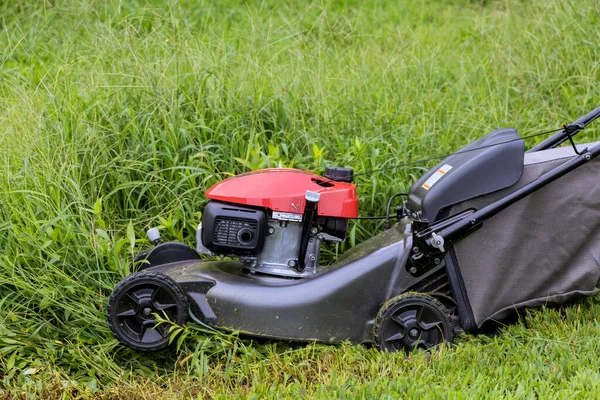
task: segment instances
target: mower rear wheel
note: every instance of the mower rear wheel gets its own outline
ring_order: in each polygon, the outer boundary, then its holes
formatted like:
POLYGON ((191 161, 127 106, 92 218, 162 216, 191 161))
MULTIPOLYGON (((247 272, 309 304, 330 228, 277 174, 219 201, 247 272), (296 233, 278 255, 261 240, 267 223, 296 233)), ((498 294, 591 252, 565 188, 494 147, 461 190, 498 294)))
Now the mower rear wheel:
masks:
POLYGON ((178 325, 184 325, 188 317, 188 303, 186 295, 175 281, 165 274, 154 272, 138 272, 127 277, 118 284, 110 295, 107 308, 108 324, 115 337, 125 346, 138 351, 157 351, 168 347, 170 338, 169 332, 170 324, 157 324, 155 314, 161 316, 178 325))
POLYGON ((416 349, 426 350, 445 342, 452 342, 454 335, 454 328, 450 314, 441 302, 429 295, 416 293, 407 293, 393 298, 384 304, 377 315, 374 328, 375 343, 381 350, 390 351, 403 351, 410 352, 416 349))

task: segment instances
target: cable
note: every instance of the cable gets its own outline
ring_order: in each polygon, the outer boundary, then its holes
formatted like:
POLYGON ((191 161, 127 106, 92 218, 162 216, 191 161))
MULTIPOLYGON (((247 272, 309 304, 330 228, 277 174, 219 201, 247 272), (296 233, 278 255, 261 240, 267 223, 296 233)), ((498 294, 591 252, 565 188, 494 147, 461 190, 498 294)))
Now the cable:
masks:
POLYGON ((408 193, 396 193, 390 198, 387 204, 386 211, 386 218, 385 229, 389 229, 390 227, 390 223, 389 219, 391 204, 394 199, 395 198, 399 196, 408 196, 408 193))
MULTIPOLYGON (((389 170, 422 163, 434 160, 446 158, 452 155, 462 154, 491 147, 544 135, 557 132, 565 128, 558 128, 552 130, 544 131, 505 141, 500 143, 496 143, 471 149, 464 150, 446 154, 434 156, 418 160, 407 162, 384 168, 367 171, 360 173, 354 174, 354 178, 358 176, 372 174, 378 172, 389 170)), ((386 219, 385 229, 389 229, 390 225, 389 218, 390 220, 390 210, 393 199, 401 195, 408 196, 408 193, 395 193, 389 200, 387 204, 385 216, 370 216, 350 218, 357 220, 369 220, 386 219)), ((337 179, 332 179, 330 180, 334 181, 337 179)))
POLYGON ((360 220, 375 220, 386 219, 386 229, 389 229, 389 225, 390 225, 389 221, 391 204, 394 198, 404 195, 404 196, 408 196, 408 194, 406 193, 397 193, 392 196, 388 202, 386 209, 386 215, 382 216, 362 216, 351 218, 349 219, 360 220))
MULTIPOLYGON (((399 168, 423 163, 434 160, 443 159, 453 155, 457 155, 488 148, 513 142, 557 132, 563 129, 562 127, 555 129, 541 132, 498 143, 496 143, 479 147, 445 154, 437 155, 413 161, 406 162, 388 167, 372 170, 354 174, 353 177, 356 178, 357 176, 368 175, 375 173, 399 168)), ((332 181, 336 181, 336 179, 331 179, 332 181)))

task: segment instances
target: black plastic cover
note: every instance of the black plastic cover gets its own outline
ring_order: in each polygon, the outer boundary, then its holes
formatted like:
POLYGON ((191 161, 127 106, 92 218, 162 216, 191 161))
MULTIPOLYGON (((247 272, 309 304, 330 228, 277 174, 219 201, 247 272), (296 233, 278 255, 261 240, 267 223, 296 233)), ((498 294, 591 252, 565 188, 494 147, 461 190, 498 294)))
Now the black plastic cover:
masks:
POLYGON ((348 228, 349 223, 349 219, 345 218, 331 217, 326 217, 322 216, 318 218, 318 222, 324 232, 336 237, 343 239, 345 239, 348 228))
POLYGON ((264 211, 251 208, 211 201, 205 207, 202 218, 202 244, 214 253, 228 255, 257 255, 262 249, 266 235, 267 227, 266 215, 264 211))
POLYGON ((524 142, 513 128, 507 128, 494 131, 464 147, 454 154, 446 158, 414 183, 410 191, 407 206, 410 212, 420 213, 421 217, 431 222, 435 221, 440 218, 439 212, 444 208, 472 198, 496 191, 510 186, 516 183, 523 171, 524 149, 524 142))
POLYGON ((353 169, 349 168, 337 167, 331 167, 327 166, 325 172, 324 177, 336 181, 349 183, 353 182, 353 169))
POLYGON ((144 251, 137 255, 134 262, 140 270, 142 270, 164 264, 182 261, 197 260, 201 259, 196 250, 186 244, 178 242, 166 242, 158 245, 150 250, 144 251))

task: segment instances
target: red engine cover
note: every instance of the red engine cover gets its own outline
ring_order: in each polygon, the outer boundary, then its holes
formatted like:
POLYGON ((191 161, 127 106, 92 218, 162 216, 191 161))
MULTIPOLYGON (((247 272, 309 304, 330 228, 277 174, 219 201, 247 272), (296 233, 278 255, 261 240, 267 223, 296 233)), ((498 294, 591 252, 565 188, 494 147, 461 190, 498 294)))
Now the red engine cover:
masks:
POLYGON ((206 193, 206 197, 216 200, 243 205, 264 207, 276 211, 295 213, 299 214, 303 213, 305 205, 305 194, 307 190, 320 193, 320 199, 318 207, 318 215, 325 216, 348 218, 356 218, 358 214, 358 199, 356 195, 356 186, 351 183, 333 181, 319 176, 312 172, 296 169, 284 168, 282 169, 266 169, 254 171, 229 178, 212 186, 206 193))

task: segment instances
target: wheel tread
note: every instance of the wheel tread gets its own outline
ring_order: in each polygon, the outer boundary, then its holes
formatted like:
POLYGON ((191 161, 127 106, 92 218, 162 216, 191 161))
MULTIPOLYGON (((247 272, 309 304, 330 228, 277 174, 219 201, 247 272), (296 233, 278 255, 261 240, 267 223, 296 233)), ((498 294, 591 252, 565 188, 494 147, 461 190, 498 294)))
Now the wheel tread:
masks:
POLYGON ((107 319, 109 327, 114 337, 122 344, 134 350, 144 352, 149 352, 161 350, 169 346, 169 340, 159 346, 151 348, 140 346, 123 339, 114 325, 111 315, 117 295, 116 294, 123 290, 133 282, 140 279, 154 280, 158 282, 163 282, 167 287, 173 291, 175 295, 181 303, 182 307, 181 324, 185 324, 188 319, 189 309, 189 303, 186 295, 178 284, 169 276, 159 272, 147 271, 142 271, 129 275, 117 284, 109 297, 106 310, 107 319))
POLYGON ((451 343, 454 336, 454 326, 451 314, 443 304, 432 296, 428 294, 413 292, 406 292, 390 299, 383 304, 377 314, 374 325, 373 332, 374 341, 376 346, 379 350, 385 351, 385 349, 381 347, 379 340, 380 328, 381 330, 383 322, 383 317, 392 307, 396 306, 399 302, 408 300, 409 299, 419 299, 430 303, 439 309, 440 312, 447 317, 449 328, 452 333, 452 336, 449 340, 444 337, 444 342, 451 343))

